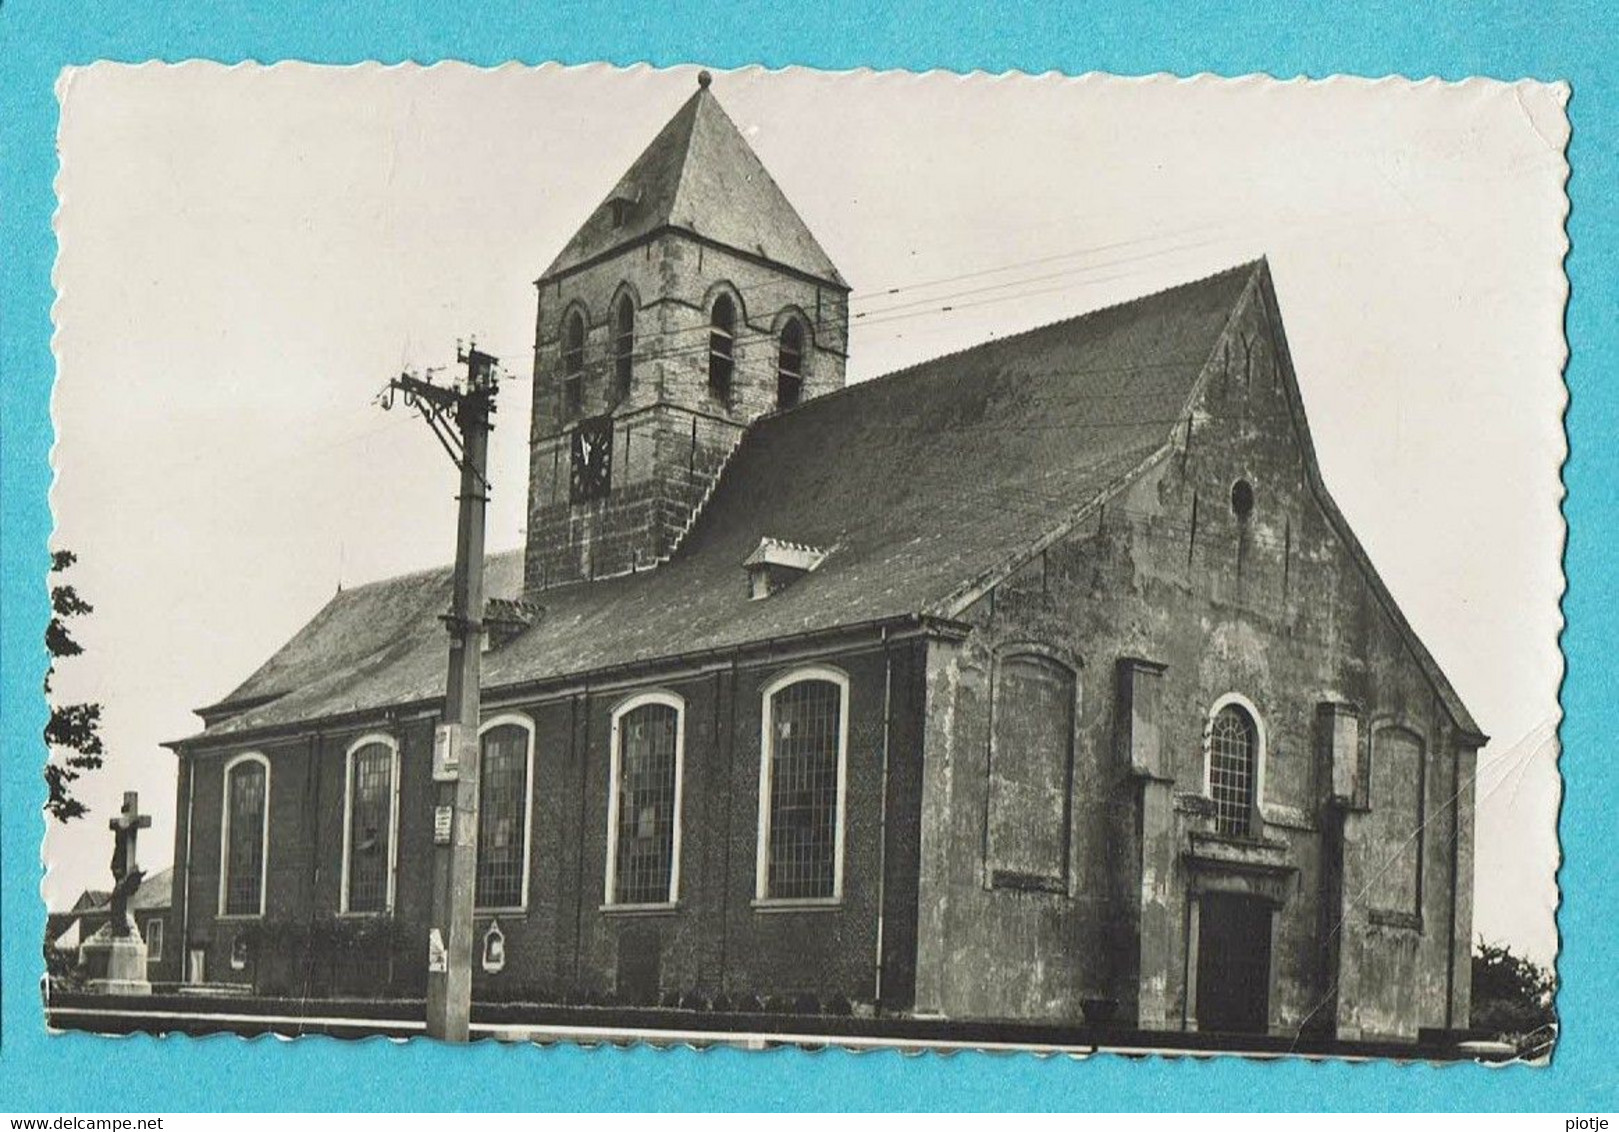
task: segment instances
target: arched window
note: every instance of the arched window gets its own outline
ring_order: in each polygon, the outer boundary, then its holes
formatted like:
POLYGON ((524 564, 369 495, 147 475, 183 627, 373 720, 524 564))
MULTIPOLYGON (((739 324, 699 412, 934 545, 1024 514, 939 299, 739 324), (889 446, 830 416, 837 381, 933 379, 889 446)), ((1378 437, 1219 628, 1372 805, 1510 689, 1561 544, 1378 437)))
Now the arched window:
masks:
POLYGON ((563 398, 565 415, 572 416, 581 412, 583 405, 583 384, 585 329, 583 316, 577 309, 569 313, 564 325, 562 356, 563 366, 563 398))
POLYGON ((1258 787, 1260 739, 1255 719, 1246 708, 1235 703, 1227 703, 1215 712, 1210 725, 1208 775, 1210 796, 1214 804, 1216 831, 1225 835, 1243 837, 1251 834, 1258 787))
POLYGON ((533 736, 532 723, 519 717, 505 716, 491 720, 482 727, 480 745, 478 846, 475 889, 475 907, 490 910, 520 909, 526 905, 530 829, 531 771, 533 736))
POLYGON ((844 777, 846 757, 848 679, 832 669, 814 668, 794 672, 772 683, 764 692, 761 764, 760 827, 756 896, 763 901, 829 901, 841 898, 843 841, 844 777))
POLYGON ((986 840, 988 879, 992 886, 1044 891, 1067 892, 1074 732, 1077 679, 1072 667, 1041 653, 1017 652, 1002 657, 996 665, 992 704, 992 724, 986 840))
POLYGON ((668 693, 649 693, 632 698, 615 711, 612 726, 606 903, 610 905, 640 905, 673 903, 678 901, 681 792, 683 753, 683 701, 668 693))
POLYGON ((721 294, 714 302, 711 313, 709 347, 709 370, 708 379, 710 392, 719 400, 729 402, 735 366, 734 354, 736 314, 735 306, 729 295, 721 294))
POLYGON ((258 916, 264 913, 266 867, 267 863, 269 762, 261 755, 247 754, 233 759, 226 767, 224 775, 224 811, 223 820, 220 913, 229 916, 258 916))
POLYGON ((387 736, 365 736, 350 747, 347 758, 344 858, 342 880, 342 907, 345 912, 363 913, 388 911, 392 908, 397 804, 397 745, 387 736))
POLYGON ((614 317, 615 390, 617 398, 621 400, 629 396, 632 384, 635 331, 635 302, 627 292, 621 296, 616 306, 614 317))
POLYGON ((797 317, 789 319, 783 328, 780 337, 778 359, 777 407, 783 410, 799 404, 802 395, 805 348, 805 333, 803 324, 797 317))

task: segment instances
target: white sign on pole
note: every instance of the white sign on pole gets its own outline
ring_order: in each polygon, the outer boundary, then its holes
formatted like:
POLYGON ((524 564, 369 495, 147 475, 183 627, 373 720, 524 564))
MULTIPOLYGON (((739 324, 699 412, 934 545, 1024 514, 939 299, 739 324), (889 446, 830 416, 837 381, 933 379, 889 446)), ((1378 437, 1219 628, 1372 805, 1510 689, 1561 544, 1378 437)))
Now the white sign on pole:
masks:
POLYGON ((445 724, 437 725, 434 735, 433 758, 433 780, 439 782, 452 782, 457 780, 459 776, 458 750, 455 741, 458 728, 453 724, 445 724))
POLYGON ((437 805, 434 811, 434 845, 447 845, 451 842, 453 826, 453 807, 449 805, 437 805))

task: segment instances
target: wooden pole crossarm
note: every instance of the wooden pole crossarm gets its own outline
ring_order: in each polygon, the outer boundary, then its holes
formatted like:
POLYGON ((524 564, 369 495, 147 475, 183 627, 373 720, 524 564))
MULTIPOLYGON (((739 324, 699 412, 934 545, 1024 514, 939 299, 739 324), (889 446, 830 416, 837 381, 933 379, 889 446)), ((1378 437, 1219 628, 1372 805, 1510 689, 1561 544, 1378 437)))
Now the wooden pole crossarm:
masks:
POLYGON ((407 394, 427 401, 445 409, 450 409, 456 406, 461 396, 453 387, 439 386, 407 374, 391 380, 390 385, 407 394))

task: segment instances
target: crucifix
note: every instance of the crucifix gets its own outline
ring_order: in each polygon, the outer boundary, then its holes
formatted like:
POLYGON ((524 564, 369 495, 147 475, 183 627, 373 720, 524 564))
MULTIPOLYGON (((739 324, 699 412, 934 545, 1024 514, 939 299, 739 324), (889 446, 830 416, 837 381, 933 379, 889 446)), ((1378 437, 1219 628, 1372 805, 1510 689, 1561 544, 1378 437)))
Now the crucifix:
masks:
POLYGON ((111 896, 111 917, 108 923, 114 936, 138 935, 134 919, 128 907, 130 899, 138 889, 145 875, 136 862, 136 847, 138 831, 151 826, 151 816, 139 813, 137 791, 125 792, 122 807, 118 815, 109 821, 109 829, 115 833, 115 847, 111 862, 111 871, 115 881, 111 896))

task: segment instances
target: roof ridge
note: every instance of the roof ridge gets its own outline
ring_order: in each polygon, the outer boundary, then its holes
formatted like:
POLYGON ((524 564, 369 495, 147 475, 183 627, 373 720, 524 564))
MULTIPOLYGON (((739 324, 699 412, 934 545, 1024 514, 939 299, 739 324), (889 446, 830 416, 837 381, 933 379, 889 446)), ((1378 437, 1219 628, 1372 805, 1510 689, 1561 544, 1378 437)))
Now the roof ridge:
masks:
MULTIPOLYGON (((398 574, 388 575, 346 587, 342 590, 342 595, 354 594, 381 586, 424 578, 453 571, 454 565, 453 561, 430 567, 420 568, 398 574)), ((524 551, 524 547, 515 547, 502 550, 486 550, 484 557, 486 562, 514 555, 521 555, 524 551)))
MULTIPOLYGON (((641 165, 643 161, 655 146, 664 141, 674 146, 680 160, 673 166, 674 190, 669 202, 666 222, 671 222, 680 199, 692 153, 692 147, 707 88, 700 88, 686 100, 631 165, 625 170, 603 202, 607 202, 641 165)), ((644 191, 645 185, 636 185, 636 189, 644 191)))
POLYGON ((1008 335, 988 339, 919 361, 867 380, 875 381, 908 374, 918 369, 980 349, 991 344, 1014 342, 1021 338, 1059 327, 1078 323, 1114 311, 1166 295, 1172 292, 1190 288, 1227 276, 1233 276, 1241 272, 1254 272, 1267 261, 1262 257, 1125 299, 1118 300, 1092 309, 1042 323, 1008 335))
POLYGON ((800 402, 790 408, 770 413, 759 419, 758 423, 780 419, 879 383, 914 376, 917 371, 993 345, 1008 343, 1059 327, 1080 323, 1089 319, 1181 290, 1198 286, 1226 276, 1234 276, 1241 272, 1255 273, 1267 265, 1267 257, 1263 256, 1189 280, 1024 329, 1013 334, 987 339, 917 361, 895 370, 891 370, 800 402))
MULTIPOLYGON (((589 208, 571 236, 567 239, 538 278, 543 281, 564 270, 563 263, 582 241, 585 233, 602 209, 613 200, 627 183, 634 183, 641 198, 647 192, 646 173, 655 163, 652 158, 668 148, 679 155, 678 167, 674 171, 675 184, 668 209, 670 216, 690 153, 699 100, 707 90, 699 87, 657 130, 624 169, 605 194, 589 208)), ((633 229, 626 233, 626 239, 611 241, 608 247, 593 254, 598 255, 612 252, 621 244, 641 236, 633 229)))
POLYGON ((685 203, 690 190, 688 174, 691 164, 700 121, 706 107, 711 105, 733 129, 738 129, 706 85, 700 87, 682 106, 676 117, 685 112, 689 106, 692 110, 685 131, 685 136, 679 150, 680 160, 674 168, 674 185, 665 222, 672 226, 681 227, 678 219, 679 211, 685 203))
POLYGON ((816 545, 765 535, 760 538, 760 545, 770 545, 778 547, 805 550, 820 550, 825 549, 816 545))
MULTIPOLYGON (((687 170, 692 156, 692 148, 705 108, 712 114, 717 114, 720 125, 742 142, 744 156, 750 160, 754 169, 787 212, 789 219, 796 223, 821 255, 830 269, 829 277, 823 277, 820 272, 809 272, 816 277, 848 290, 847 283, 794 202, 772 173, 747 136, 708 85, 701 84, 694 100, 699 103, 692 117, 691 134, 677 180, 675 196, 671 204, 669 219, 672 226, 680 227, 676 210, 685 202, 688 190, 687 170)), ((738 249, 751 254, 761 254, 775 262, 781 262, 760 246, 738 249)))

